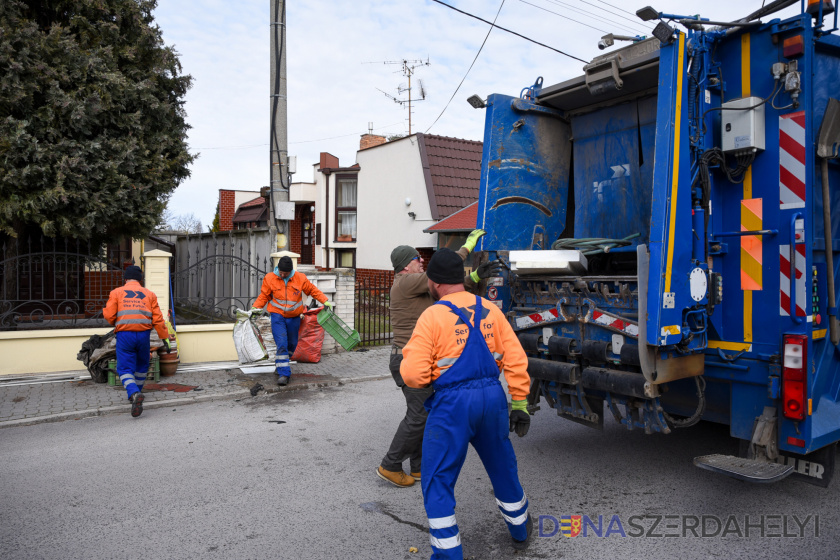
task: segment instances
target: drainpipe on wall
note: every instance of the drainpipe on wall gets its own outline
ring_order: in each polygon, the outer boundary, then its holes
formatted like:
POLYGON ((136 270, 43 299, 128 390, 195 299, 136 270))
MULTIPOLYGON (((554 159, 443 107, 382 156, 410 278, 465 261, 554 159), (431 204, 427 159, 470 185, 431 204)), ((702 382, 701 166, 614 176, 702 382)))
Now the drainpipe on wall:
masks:
POLYGON ((323 172, 326 178, 326 188, 325 195, 326 201, 324 211, 324 236, 325 258, 325 268, 328 272, 330 270, 329 231, 329 213, 330 205, 329 201, 330 199, 329 195, 330 185, 330 175, 331 171, 326 168, 323 172))

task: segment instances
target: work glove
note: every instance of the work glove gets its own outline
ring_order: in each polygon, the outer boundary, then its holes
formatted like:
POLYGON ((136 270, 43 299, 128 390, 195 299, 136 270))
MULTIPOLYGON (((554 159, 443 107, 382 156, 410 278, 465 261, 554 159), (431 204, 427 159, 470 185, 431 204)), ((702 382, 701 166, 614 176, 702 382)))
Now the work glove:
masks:
POLYGON ((497 259, 492 261, 487 261, 481 264, 470 274, 470 278, 477 284, 482 279, 498 276, 503 267, 502 262, 497 259))
POLYGON ((515 432, 520 438, 526 435, 529 429, 530 423, 530 417, 527 411, 527 399, 511 401, 512 408, 509 416, 510 422, 510 432, 515 432))
POLYGON ((475 229, 468 236, 466 241, 463 246, 470 252, 473 251, 480 237, 482 237, 486 232, 481 229, 475 229))
POLYGON ((333 311, 335 310, 335 303, 330 301, 327 301, 323 303, 323 305, 333 311))
POLYGON ((248 311, 252 314, 256 314, 258 315, 263 313, 263 309, 258 307, 253 307, 248 311))
POLYGON ((163 339, 162 342, 166 350, 166 353, 170 353, 171 351, 169 341, 168 339, 163 339))

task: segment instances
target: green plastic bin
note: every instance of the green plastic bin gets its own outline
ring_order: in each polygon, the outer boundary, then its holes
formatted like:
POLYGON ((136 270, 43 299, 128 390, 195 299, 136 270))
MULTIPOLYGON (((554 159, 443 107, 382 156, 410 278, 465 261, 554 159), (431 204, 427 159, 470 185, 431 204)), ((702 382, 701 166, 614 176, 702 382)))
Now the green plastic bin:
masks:
MULTIPOLYGON (((147 374, 147 378, 146 382, 159 382, 160 378, 159 358, 156 356, 150 359, 149 369, 147 374)), ((107 386, 122 387, 122 384, 116 372, 116 360, 111 359, 108 363, 108 373, 107 386)))
POLYGON ((351 329, 333 312, 326 307, 318 313, 317 318, 319 325, 342 346, 345 350, 350 351, 360 343, 360 336, 358 331, 351 329))

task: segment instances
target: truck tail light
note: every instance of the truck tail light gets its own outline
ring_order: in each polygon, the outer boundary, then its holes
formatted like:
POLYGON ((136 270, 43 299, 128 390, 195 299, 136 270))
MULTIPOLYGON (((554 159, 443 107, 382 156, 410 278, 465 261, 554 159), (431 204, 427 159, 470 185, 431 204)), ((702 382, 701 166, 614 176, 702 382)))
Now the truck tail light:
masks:
POLYGON ((833 5, 831 0, 808 0, 806 12, 816 18, 819 14, 820 4, 822 4, 822 10, 823 16, 833 13, 834 9, 833 5))
POLYGON ((806 335, 784 335, 782 383, 783 416, 792 420, 804 420, 806 412, 807 360, 807 343, 808 339, 806 335))

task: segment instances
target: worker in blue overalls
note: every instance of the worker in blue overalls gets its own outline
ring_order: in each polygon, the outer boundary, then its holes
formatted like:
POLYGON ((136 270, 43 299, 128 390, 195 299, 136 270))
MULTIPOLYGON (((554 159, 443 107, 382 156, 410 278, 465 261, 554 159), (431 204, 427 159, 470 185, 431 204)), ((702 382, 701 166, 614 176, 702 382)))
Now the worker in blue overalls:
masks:
POLYGON ((429 525, 433 559, 463 559, 459 529, 456 522, 454 489, 470 443, 475 449, 491 480, 497 504, 511 534, 514 549, 527 548, 533 524, 528 509, 528 501, 519 481, 515 454, 507 432, 514 431, 521 437, 527 433, 530 422, 526 404, 530 381, 527 371, 527 356, 501 310, 490 302, 465 291, 463 284, 463 260, 450 249, 440 249, 432 257, 426 270, 430 293, 438 301, 423 312, 409 341, 404 348, 400 373, 406 385, 415 388, 432 386, 435 392, 425 403, 429 412, 422 446, 421 484, 429 525), (512 399, 512 409, 508 416, 507 400, 499 380, 500 369, 504 372, 512 399))

